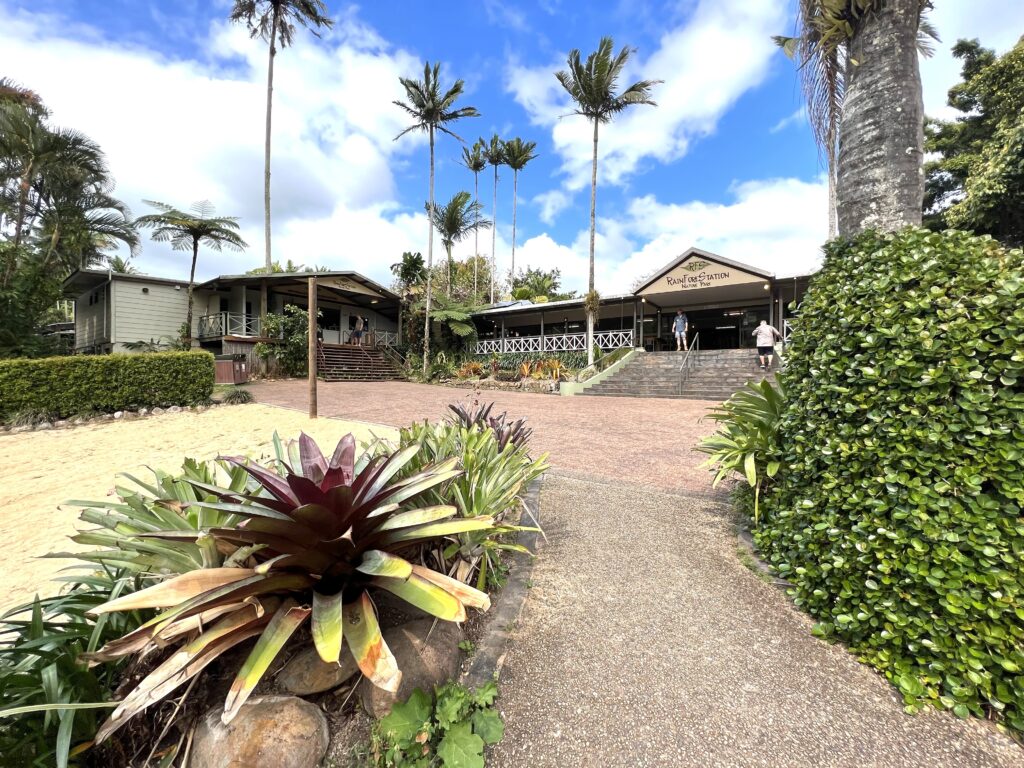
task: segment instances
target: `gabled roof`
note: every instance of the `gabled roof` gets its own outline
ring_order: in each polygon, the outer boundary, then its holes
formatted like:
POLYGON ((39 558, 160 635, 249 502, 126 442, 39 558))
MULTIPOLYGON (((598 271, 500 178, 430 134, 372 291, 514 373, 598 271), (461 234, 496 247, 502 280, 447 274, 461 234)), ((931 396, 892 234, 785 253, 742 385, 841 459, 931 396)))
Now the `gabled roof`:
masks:
POLYGON ((681 255, 656 272, 633 292, 633 295, 638 296, 650 286, 688 259, 695 256, 726 266, 732 267, 768 280, 774 279, 774 274, 761 269, 740 262, 734 261, 702 249, 694 247, 690 247, 681 255))
POLYGON ((328 285, 332 279, 349 280, 363 287, 379 294, 383 298, 399 301, 398 296, 374 281, 354 271, 336 271, 304 272, 258 274, 222 275, 200 284, 196 287, 213 290, 223 286, 236 285, 259 285, 265 281, 268 285, 283 284, 305 283, 309 278, 314 277, 328 285))

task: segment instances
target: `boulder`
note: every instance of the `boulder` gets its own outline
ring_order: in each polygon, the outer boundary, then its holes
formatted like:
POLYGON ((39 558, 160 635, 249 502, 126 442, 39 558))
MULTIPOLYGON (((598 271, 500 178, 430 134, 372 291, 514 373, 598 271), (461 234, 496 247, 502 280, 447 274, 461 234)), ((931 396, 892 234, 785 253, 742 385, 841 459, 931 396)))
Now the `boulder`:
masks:
POLYGON ((154 407, 151 412, 154 415, 160 415, 164 413, 164 409, 160 407, 154 407))
POLYGON ((222 707, 215 707, 206 714, 195 731, 189 768, 318 768, 329 746, 328 720, 318 707, 295 696, 255 696, 245 703, 230 724, 226 725, 221 722, 222 707))
POLYGON ((308 695, 327 691, 337 687, 349 679, 359 671, 352 655, 347 648, 343 648, 340 663, 336 664, 323 662, 315 648, 309 646, 294 656, 277 676, 277 683, 290 693, 298 695, 308 695))
POLYGON ((168 407, 167 412, 170 413, 178 413, 182 412, 183 409, 179 406, 175 406, 168 407))
POLYGON ((59 428, 63 428, 68 426, 70 422, 67 420, 58 420, 54 422, 54 427, 59 428))
POLYGON ((120 410, 114 412, 113 417, 116 420, 120 420, 124 418, 125 416, 125 412, 120 410))
POLYGON ((23 425, 21 426, 16 426, 11 428, 11 433, 15 434, 27 432, 32 430, 34 428, 30 425, 23 425))
POLYGON ((145 416, 149 413, 149 409, 145 407, 143 407, 138 410, 138 415, 141 416, 145 416))
POLYGON ((394 703, 407 699, 414 689, 418 688, 431 693, 434 687, 456 677, 461 663, 461 654, 458 644, 462 636, 461 628, 455 623, 439 620, 435 623, 433 619, 424 619, 385 629, 383 633, 384 640, 396 658, 402 677, 401 685, 396 695, 374 686, 366 677, 359 684, 359 694, 365 710, 379 718, 389 713, 394 703))
POLYGON ((47 430, 51 429, 53 425, 49 422, 44 421, 39 423, 35 425, 35 430, 38 431, 43 430, 47 430))

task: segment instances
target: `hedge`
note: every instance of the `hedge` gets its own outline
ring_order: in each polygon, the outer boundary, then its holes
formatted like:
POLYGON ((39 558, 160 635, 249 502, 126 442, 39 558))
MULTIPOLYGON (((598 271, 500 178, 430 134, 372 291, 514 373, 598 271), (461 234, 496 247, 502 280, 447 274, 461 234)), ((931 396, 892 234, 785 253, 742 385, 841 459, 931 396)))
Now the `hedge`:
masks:
POLYGON ((54 419, 91 411, 111 412, 133 408, 195 404, 211 398, 214 381, 214 358, 207 351, 96 355, 0 361, 0 419, 21 412, 43 413, 54 419))
POLYGON ((834 241, 801 306, 781 379, 790 398, 781 420, 776 457, 783 466, 762 503, 763 517, 756 541, 781 575, 793 583, 796 602, 819 619, 815 634, 841 640, 900 688, 909 712, 931 703, 960 715, 994 716, 1016 731, 1024 731, 1024 379, 1024 255, 985 237, 911 229, 890 236, 865 234, 852 241, 834 241))

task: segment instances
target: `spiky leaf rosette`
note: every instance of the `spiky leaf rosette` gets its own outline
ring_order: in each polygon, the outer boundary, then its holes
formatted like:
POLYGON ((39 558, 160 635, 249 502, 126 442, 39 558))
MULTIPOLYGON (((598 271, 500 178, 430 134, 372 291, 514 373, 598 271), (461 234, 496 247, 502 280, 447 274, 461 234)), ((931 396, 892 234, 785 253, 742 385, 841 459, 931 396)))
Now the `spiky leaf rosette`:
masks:
POLYGON ((407 477, 394 479, 421 448, 417 445, 356 463, 355 438, 346 435, 328 461, 312 439, 305 434, 289 452, 279 451, 278 472, 239 457, 225 458, 251 475, 257 487, 241 492, 196 482, 197 487, 222 499, 216 506, 244 518, 237 526, 207 530, 223 551, 246 548, 255 567, 206 569, 189 572, 96 608, 94 613, 151 608, 166 609, 135 631, 105 646, 90 657, 94 662, 136 653, 145 654, 172 644, 178 648, 128 695, 96 735, 101 742, 134 715, 166 696, 225 651, 251 637, 259 637, 231 687, 222 716, 226 723, 233 718, 292 634, 310 617, 314 645, 324 661, 336 664, 345 643, 361 670, 373 683, 392 692, 398 689, 402 674, 383 639, 368 589, 384 589, 442 620, 463 621, 467 606, 485 610, 490 606, 487 595, 446 576, 410 562, 401 554, 420 543, 495 527, 491 516, 452 519, 458 510, 451 506, 415 507, 412 501, 460 474, 456 458, 430 465, 407 477))

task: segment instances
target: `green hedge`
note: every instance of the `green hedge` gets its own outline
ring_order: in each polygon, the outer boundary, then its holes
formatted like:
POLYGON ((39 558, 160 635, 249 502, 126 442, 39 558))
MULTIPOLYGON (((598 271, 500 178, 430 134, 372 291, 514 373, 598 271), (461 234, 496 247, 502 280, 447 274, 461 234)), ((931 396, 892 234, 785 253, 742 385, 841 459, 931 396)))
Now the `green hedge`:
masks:
POLYGON ((995 715, 1016 731, 1024 731, 1024 380, 1024 253, 1006 250, 993 240, 957 232, 935 233, 912 228, 893 236, 863 235, 852 241, 829 244, 823 270, 815 276, 800 309, 781 379, 790 397, 781 419, 777 457, 783 467, 762 503, 764 518, 756 540, 781 575, 793 583, 796 602, 820 620, 815 634, 839 639, 898 686, 910 711, 929 704, 953 710, 960 717, 995 715))
POLYGON ((214 381, 214 359, 209 352, 194 351, 128 355, 124 354, 46 358, 42 359, 0 361, 0 418, 27 411, 47 414, 52 417, 65 417, 89 411, 113 411, 146 407, 196 404, 211 397, 214 381))
POLYGON ((541 353, 537 352, 519 353, 478 354, 474 358, 488 368, 493 357, 497 357, 499 362, 499 368, 509 370, 517 370, 522 363, 556 359, 560 361, 566 369, 577 370, 587 367, 587 351, 573 351, 571 352, 557 352, 541 353))

